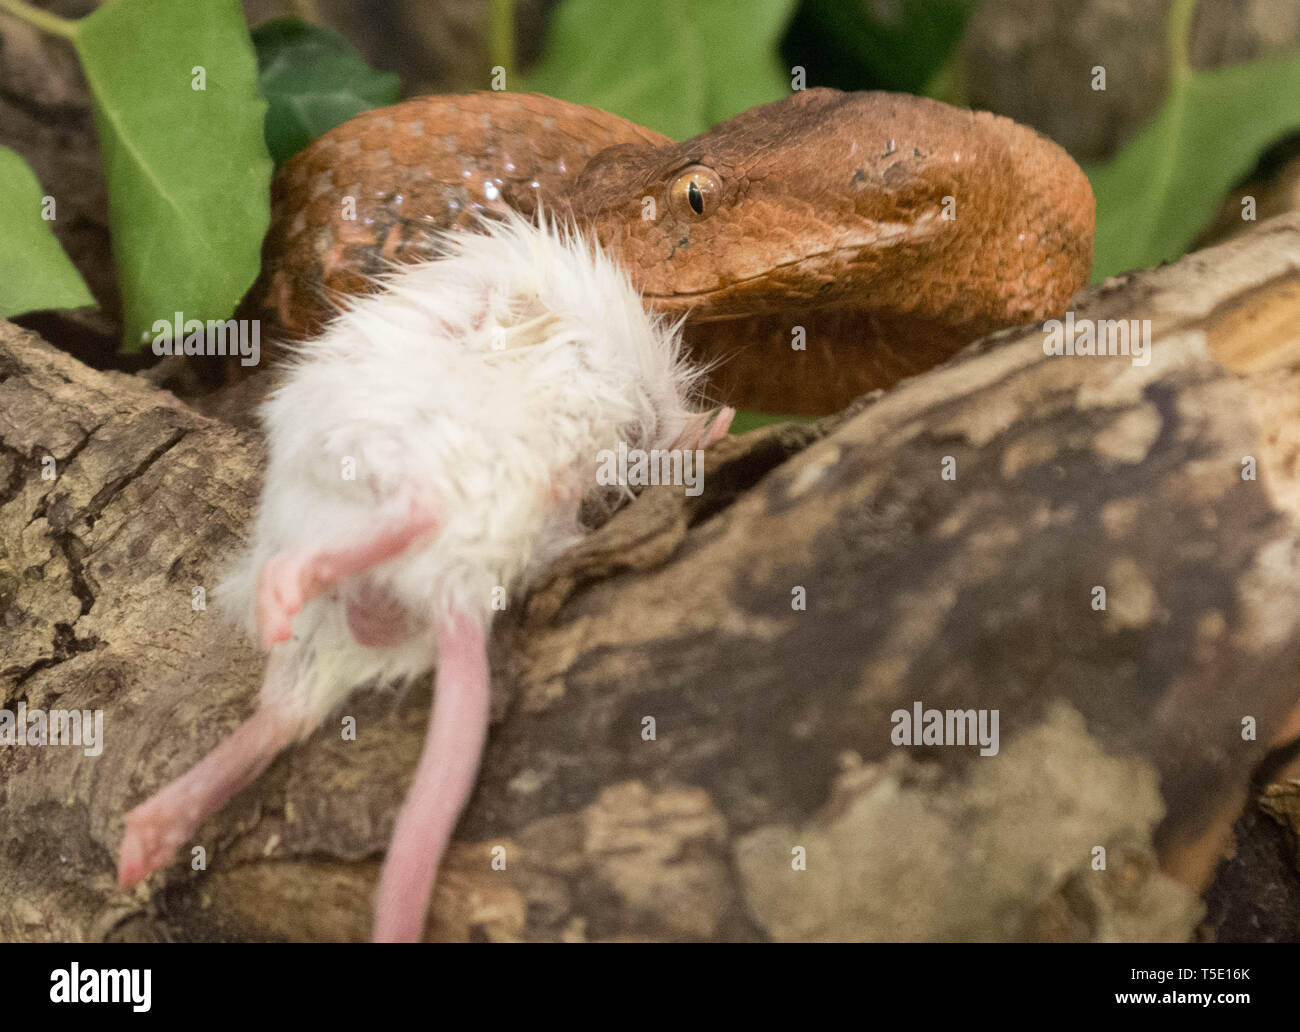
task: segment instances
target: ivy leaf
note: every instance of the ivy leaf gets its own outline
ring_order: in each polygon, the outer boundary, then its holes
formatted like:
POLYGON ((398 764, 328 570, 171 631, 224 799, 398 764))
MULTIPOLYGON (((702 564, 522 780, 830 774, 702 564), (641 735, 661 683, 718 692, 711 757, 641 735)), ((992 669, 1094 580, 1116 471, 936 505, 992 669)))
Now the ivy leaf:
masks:
POLYGON ((8 148, 0 147, 0 195, 6 200, 0 209, 0 270, 0 316, 5 318, 29 312, 95 305, 95 301, 84 281, 53 234, 50 223, 43 218, 44 191, 32 170, 20 156, 8 148))
POLYGON ((373 70, 345 38, 330 29, 314 26, 294 17, 266 22, 253 30, 252 39, 257 52, 260 84, 269 106, 266 121, 266 143, 276 164, 287 160, 319 135, 366 110, 397 102, 400 97, 398 76, 373 70))
POLYGON ((707 4, 685 0, 566 0, 552 13, 544 60, 512 88, 536 91, 610 111, 678 139, 686 139, 747 108, 787 96, 792 85, 777 56, 777 44, 795 6, 795 0, 711 0, 707 4), (593 27, 599 27, 599 44, 593 44, 593 27))
POLYGON ((1095 280, 1133 268, 1147 267, 1181 256, 1217 211, 1229 189, 1254 167, 1263 151, 1285 133, 1300 126, 1300 55, 1286 55, 1208 71, 1188 71, 1174 78, 1168 100, 1156 118, 1108 164, 1088 170, 1097 200, 1098 220, 1093 276, 1095 280))
POLYGON ((255 57, 238 0, 212 0, 184 5, 171 0, 115 0, 76 23, 72 39, 88 80, 109 190, 109 220, 124 311, 124 349, 135 351, 156 319, 172 320, 175 311, 199 320, 228 317, 259 271, 261 241, 269 221, 269 188, 272 166, 264 141, 265 103, 258 94, 255 57))

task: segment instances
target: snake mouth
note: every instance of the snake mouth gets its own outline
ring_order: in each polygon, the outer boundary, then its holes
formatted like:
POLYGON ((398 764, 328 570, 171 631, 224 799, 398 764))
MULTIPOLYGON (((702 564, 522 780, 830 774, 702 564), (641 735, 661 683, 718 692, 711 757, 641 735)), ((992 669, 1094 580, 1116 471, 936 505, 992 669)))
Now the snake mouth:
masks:
POLYGON ((856 291, 851 271, 879 266, 879 252, 901 243, 915 241, 927 235, 924 223, 891 223, 875 222, 867 233, 851 243, 804 254, 773 264, 755 274, 731 280, 721 285, 694 291, 642 292, 643 299, 662 309, 679 310, 717 307, 716 317, 701 313, 702 319, 735 317, 752 313, 776 311, 808 303, 814 297, 807 287, 812 283, 833 285, 833 294, 837 297, 856 291), (804 281, 800 273, 817 274, 804 281), (870 261, 863 261, 863 251, 869 252, 870 261))

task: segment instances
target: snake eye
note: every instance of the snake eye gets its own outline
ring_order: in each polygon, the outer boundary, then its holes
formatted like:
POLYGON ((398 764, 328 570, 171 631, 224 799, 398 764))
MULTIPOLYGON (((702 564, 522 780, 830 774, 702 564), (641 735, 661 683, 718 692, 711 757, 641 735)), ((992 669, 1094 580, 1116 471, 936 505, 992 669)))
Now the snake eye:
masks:
POLYGON ((698 220, 712 214, 717 208, 721 194, 722 184, 716 173, 704 165, 693 165, 679 173, 672 182, 669 191, 670 202, 674 210, 683 217, 693 220, 698 220))

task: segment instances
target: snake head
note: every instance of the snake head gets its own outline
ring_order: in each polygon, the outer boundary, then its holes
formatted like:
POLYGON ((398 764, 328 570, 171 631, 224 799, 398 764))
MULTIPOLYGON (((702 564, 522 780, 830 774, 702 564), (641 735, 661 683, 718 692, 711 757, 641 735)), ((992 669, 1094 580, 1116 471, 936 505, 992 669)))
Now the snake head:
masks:
POLYGON ((872 310, 979 329, 1040 318, 1059 310, 1088 277, 1095 220, 1093 196, 1085 176, 1064 151, 1050 140, 1005 118, 962 110, 914 96, 812 89, 743 113, 688 141, 657 146, 619 145, 596 154, 578 179, 570 202, 577 217, 594 226, 601 245, 621 259, 648 302, 665 311, 693 311, 696 318, 724 318, 757 312, 863 304, 872 310))

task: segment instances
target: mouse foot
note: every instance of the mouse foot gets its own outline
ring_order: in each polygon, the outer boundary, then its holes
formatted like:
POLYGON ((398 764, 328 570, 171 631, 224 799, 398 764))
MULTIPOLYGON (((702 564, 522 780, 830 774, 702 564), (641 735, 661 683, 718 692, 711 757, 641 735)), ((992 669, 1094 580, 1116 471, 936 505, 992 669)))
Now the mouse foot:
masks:
POLYGON ((695 414, 689 418, 685 426, 672 446, 673 449, 694 450, 705 448, 726 436, 735 416, 735 408, 723 407, 710 422, 708 412, 695 414))
MULTIPOLYGON (((187 841, 207 816, 221 808, 235 793, 252 782, 280 751, 313 724, 310 714, 293 705, 264 704, 191 769, 168 784, 125 816, 126 828, 119 856, 118 884, 125 889, 132 886, 170 863, 177 849, 187 841)), ((283 654, 273 654, 267 670, 267 686, 273 691, 284 691, 285 679, 293 676, 293 667, 283 654)))
POLYGON ((189 834, 188 822, 171 812, 156 797, 130 811, 125 818, 126 830, 122 841, 118 871, 118 885, 122 888, 131 888, 154 872, 168 865, 189 834))

